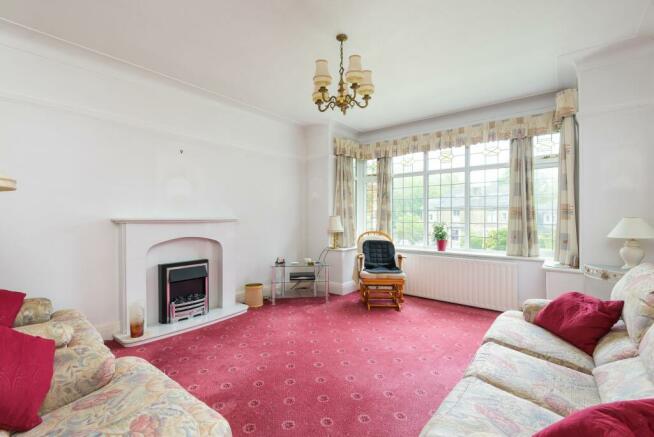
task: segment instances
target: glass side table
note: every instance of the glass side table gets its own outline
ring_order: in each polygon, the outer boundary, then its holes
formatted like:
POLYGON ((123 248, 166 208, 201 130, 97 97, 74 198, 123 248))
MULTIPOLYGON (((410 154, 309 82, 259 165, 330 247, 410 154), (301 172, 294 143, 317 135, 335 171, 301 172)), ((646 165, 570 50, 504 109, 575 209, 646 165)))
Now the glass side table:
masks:
POLYGON ((318 294, 318 284, 323 286, 325 303, 327 303, 329 298, 329 265, 317 262, 311 265, 304 262, 288 262, 281 264, 273 264, 271 267, 271 302, 274 306, 276 299, 311 297, 324 297, 318 294), (302 287, 302 284, 310 284, 309 287, 302 287))

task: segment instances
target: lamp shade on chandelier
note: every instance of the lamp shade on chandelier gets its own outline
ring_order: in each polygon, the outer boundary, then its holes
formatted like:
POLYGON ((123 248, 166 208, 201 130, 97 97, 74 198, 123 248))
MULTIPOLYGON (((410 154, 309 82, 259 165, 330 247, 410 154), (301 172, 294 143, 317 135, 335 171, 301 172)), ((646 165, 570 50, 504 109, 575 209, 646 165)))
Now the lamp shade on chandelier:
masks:
POLYGON ((328 109, 338 109, 344 114, 351 108, 357 107, 362 108, 367 107, 375 89, 372 80, 372 71, 362 69, 361 55, 349 55, 349 64, 346 72, 343 65, 343 44, 347 39, 347 35, 339 33, 336 37, 340 44, 340 62, 338 87, 336 95, 330 95, 328 89, 332 82, 332 77, 329 72, 327 59, 316 59, 316 70, 313 78, 314 86, 312 97, 320 112, 324 112, 328 109))
POLYGON ((4 176, 1 172, 0 174, 0 191, 15 191, 17 186, 16 180, 7 176, 4 176))

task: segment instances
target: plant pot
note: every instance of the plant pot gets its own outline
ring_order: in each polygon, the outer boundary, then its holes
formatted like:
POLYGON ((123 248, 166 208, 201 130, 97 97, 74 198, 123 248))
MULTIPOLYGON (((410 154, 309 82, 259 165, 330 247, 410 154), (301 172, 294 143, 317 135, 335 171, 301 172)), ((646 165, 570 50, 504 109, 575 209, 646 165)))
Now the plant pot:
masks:
POLYGON ((437 250, 440 251, 446 251, 447 245, 448 240, 437 240, 437 250))

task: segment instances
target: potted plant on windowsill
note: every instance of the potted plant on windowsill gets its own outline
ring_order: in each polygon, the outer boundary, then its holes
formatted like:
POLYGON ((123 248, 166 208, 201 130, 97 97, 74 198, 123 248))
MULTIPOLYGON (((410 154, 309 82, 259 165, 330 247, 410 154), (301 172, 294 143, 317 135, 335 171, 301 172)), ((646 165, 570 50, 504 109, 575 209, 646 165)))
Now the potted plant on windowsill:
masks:
POLYGON ((438 223, 433 225, 433 237, 437 244, 438 251, 445 251, 447 247, 448 232, 445 223, 438 223))

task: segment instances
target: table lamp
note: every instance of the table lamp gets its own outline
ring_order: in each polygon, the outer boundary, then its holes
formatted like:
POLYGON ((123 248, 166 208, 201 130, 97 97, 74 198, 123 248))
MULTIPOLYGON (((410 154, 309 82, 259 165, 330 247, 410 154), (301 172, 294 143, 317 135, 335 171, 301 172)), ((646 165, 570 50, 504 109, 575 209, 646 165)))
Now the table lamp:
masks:
POLYGON ((337 215, 335 216, 330 216, 329 219, 328 232, 330 233, 332 241, 331 240, 330 248, 337 248, 338 244, 337 240, 338 238, 338 234, 344 232, 344 229, 341 218, 341 217, 337 215))
POLYGON ((15 191, 16 189, 16 180, 3 175, 4 174, 0 173, 0 191, 15 191))
POLYGON ((624 246, 620 249, 619 253, 624 262, 623 269, 628 269, 636 266, 641 262, 644 257, 645 253, 637 240, 642 239, 650 239, 654 238, 654 229, 644 219, 637 217, 624 217, 619 222, 608 235, 608 238, 626 239, 624 246))

